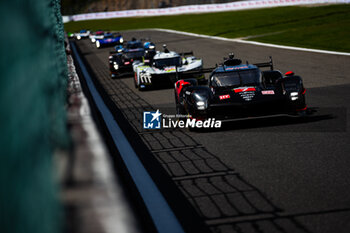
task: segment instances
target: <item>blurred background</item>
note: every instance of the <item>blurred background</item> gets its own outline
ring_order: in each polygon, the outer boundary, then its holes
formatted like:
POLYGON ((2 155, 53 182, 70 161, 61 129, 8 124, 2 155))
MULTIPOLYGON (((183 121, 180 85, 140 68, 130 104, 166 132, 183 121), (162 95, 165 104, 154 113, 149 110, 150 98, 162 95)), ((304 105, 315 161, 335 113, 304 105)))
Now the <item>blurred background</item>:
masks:
POLYGON ((144 0, 62 0, 62 15, 69 15, 81 13, 99 12, 108 11, 116 11, 123 10, 140 9, 161 8, 168 7, 173 7, 185 5, 204 4, 234 2, 239 0, 148 0, 150 1, 144 0))

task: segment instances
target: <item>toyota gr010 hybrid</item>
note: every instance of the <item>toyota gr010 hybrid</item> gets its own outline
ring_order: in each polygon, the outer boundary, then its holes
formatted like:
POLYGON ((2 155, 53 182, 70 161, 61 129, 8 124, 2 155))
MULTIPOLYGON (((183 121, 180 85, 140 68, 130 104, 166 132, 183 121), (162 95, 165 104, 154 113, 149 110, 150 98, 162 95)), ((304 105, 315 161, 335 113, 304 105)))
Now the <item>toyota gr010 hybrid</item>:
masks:
POLYGON ((144 62, 145 63, 149 62, 155 54, 155 45, 151 42, 141 42, 141 40, 137 40, 133 37, 132 40, 127 42, 124 47, 121 45, 116 46, 114 51, 110 51, 109 62, 109 66, 112 79, 113 78, 131 75, 133 74, 133 64, 144 62))
POLYGON ((217 67, 211 72, 207 86, 198 86, 196 80, 190 79, 185 79, 177 81, 175 85, 175 98, 177 113, 182 114, 188 114, 197 119, 201 119, 214 118, 218 120, 229 120, 250 117, 260 117, 270 115, 290 114, 291 115, 302 115, 306 111, 305 94, 306 91, 301 77, 296 75, 292 72, 288 72, 284 75, 279 71, 273 69, 272 59, 270 57, 270 62, 257 64, 242 64, 241 59, 234 59, 231 53, 230 58, 225 60, 223 64, 217 67), (262 71, 261 67, 270 67, 270 70, 262 71))
POLYGON ((118 45, 122 45, 124 41, 122 36, 118 33, 105 33, 103 39, 96 39, 96 41, 95 43, 97 48, 112 46, 118 45))
MULTIPOLYGON (((179 77, 183 77, 188 71, 198 71, 202 69, 203 64, 202 59, 193 56, 193 52, 183 53, 178 53, 173 51, 169 51, 166 47, 166 45, 163 45, 165 51, 161 52, 157 51, 154 57, 146 63, 145 62, 135 63, 133 66, 135 87, 141 90, 154 86, 168 84, 173 84, 177 81, 179 77)), ((205 82, 205 75, 199 72, 190 77, 196 78, 199 82, 205 82)))

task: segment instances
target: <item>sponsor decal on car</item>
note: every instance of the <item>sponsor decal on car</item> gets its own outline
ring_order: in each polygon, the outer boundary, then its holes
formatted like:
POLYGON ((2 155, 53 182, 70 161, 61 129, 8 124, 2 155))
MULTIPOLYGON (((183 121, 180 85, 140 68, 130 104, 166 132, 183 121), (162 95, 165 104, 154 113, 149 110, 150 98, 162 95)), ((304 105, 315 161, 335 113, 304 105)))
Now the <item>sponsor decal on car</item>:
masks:
POLYGON ((229 99, 230 97, 230 95, 223 95, 219 96, 220 100, 229 99))
POLYGON ((239 94, 245 101, 251 101, 255 95, 256 88, 254 87, 246 87, 242 88, 237 88, 233 89, 234 92, 239 94))
POLYGON ((264 90, 260 92, 264 95, 274 95, 274 93, 275 95, 274 90, 264 90))
POLYGON ((228 67, 224 69, 226 70, 233 70, 246 69, 249 67, 247 66, 241 66, 237 67, 228 67))
POLYGON ((169 72, 175 71, 176 68, 174 67, 166 67, 164 70, 164 71, 169 72))
POLYGON ((246 91, 242 92, 239 92, 239 95, 246 101, 251 101, 255 95, 255 92, 253 91, 246 91))
POLYGON ((247 87, 243 88, 236 88, 232 90, 236 93, 245 92, 247 92, 256 91, 255 87, 247 87))

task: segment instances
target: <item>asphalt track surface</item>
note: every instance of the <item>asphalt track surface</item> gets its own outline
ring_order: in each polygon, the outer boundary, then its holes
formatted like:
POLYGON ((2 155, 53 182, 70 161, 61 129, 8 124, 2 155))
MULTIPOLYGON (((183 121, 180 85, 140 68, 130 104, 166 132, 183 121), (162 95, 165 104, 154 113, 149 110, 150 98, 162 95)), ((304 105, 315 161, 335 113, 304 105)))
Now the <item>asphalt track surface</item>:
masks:
POLYGON ((291 70, 303 77, 306 90, 307 104, 314 112, 313 116, 303 120, 286 117, 228 123, 219 130, 192 132, 185 129, 168 129, 148 131, 142 129, 142 112, 159 109, 164 114, 175 114, 174 89, 168 88, 141 92, 135 89, 132 78, 114 79, 109 78, 108 63, 108 52, 110 48, 97 49, 87 40, 77 42, 82 54, 105 89, 110 97, 145 143, 153 155, 180 189, 212 232, 350 232, 350 145, 349 122, 350 93, 349 56, 330 55, 281 49, 208 39, 156 31, 146 30, 143 31, 126 31, 122 33, 125 39, 138 38, 151 38, 159 50, 163 44, 167 44, 169 49, 180 52, 193 51, 196 56, 203 58, 205 67, 212 67, 231 51, 244 61, 252 63, 268 61, 268 55, 273 57, 275 68, 284 72, 291 70))

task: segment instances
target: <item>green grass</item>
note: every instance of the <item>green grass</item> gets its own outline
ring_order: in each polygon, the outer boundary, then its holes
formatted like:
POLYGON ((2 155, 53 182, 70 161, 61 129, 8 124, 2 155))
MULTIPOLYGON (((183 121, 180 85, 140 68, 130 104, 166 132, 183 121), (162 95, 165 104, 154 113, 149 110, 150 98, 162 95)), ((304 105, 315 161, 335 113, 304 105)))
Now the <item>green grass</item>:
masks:
POLYGON ((337 51, 350 52, 350 4, 343 5, 333 5, 314 7, 285 7, 215 13, 199 14, 194 14, 170 16, 125 18, 102 20, 94 20, 75 22, 70 22, 65 24, 66 31, 78 31, 83 28, 88 28, 94 30, 99 29, 120 31, 131 29, 156 28, 163 28, 230 38, 237 38, 251 36, 257 36, 249 40, 278 44, 337 51))

